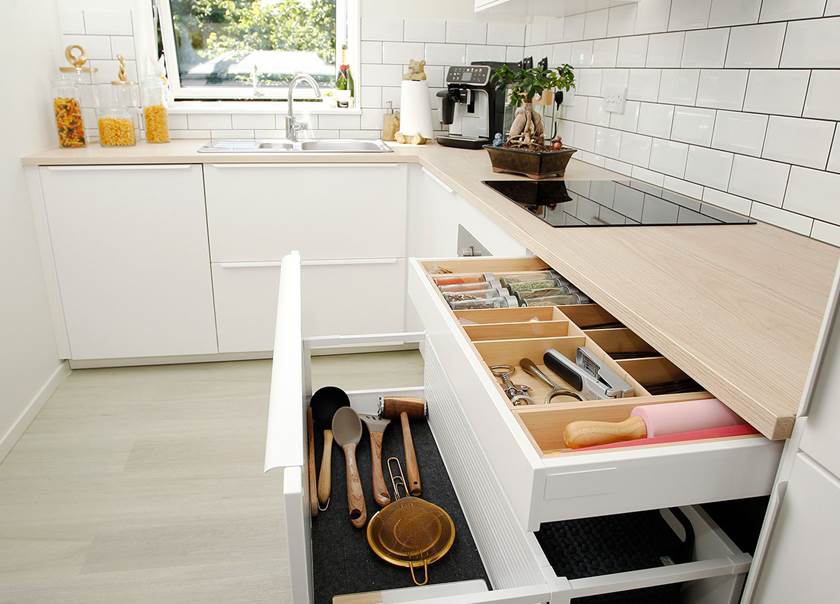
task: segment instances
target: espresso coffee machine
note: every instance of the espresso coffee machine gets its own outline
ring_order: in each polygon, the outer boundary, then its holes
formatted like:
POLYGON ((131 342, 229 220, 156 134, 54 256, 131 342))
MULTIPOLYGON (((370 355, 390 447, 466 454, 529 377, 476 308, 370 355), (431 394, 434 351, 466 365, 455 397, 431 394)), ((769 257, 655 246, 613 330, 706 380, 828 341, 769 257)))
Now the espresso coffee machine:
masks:
POLYGON ((483 62, 479 61, 469 65, 452 66, 448 68, 445 80, 447 89, 438 92, 437 96, 442 98, 442 123, 449 126, 449 133, 435 138, 438 143, 445 146, 473 149, 480 149, 484 144, 489 144, 496 133, 503 132, 504 118, 504 88, 498 87, 490 81, 492 72, 500 63, 483 62))

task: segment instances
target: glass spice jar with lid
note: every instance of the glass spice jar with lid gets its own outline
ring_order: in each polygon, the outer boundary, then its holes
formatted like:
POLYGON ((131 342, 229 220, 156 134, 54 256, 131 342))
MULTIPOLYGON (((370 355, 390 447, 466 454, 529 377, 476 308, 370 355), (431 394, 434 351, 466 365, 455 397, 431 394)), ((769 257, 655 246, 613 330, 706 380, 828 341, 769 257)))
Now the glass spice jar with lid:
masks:
POLYGON ((166 88, 163 81, 160 77, 153 77, 144 81, 141 90, 143 117, 146 139, 147 143, 168 143, 170 139, 168 121, 168 115, 166 103, 166 88))
POLYGON ((87 57, 83 48, 78 45, 70 45, 65 50, 65 56, 70 65, 58 68, 61 74, 52 86, 52 102, 60 148, 78 148, 86 146, 85 129, 81 106, 81 86, 88 82, 90 74, 97 70, 86 65, 87 57))
POLYGON ((100 87, 99 92, 99 100, 98 123, 100 142, 101 146, 132 146, 136 144, 136 132, 135 125, 137 102, 137 88, 136 83, 128 80, 124 56, 118 55, 119 69, 118 79, 100 87))

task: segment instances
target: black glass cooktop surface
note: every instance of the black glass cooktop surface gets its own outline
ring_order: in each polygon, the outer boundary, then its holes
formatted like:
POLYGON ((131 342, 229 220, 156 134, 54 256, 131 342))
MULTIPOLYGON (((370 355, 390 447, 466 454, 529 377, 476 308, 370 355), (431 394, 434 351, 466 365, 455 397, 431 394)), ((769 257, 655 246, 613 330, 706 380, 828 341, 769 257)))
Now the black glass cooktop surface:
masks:
POLYGON ((634 226, 756 224, 748 218, 696 199, 635 179, 621 180, 547 180, 543 181, 507 180, 489 180, 484 183, 553 227, 634 226))

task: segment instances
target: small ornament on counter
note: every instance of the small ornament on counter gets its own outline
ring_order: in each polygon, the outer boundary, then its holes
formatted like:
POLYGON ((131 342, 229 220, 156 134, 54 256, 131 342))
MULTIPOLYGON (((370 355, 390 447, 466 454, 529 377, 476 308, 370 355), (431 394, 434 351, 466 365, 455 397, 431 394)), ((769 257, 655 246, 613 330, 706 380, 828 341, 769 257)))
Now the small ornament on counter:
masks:
POLYGON ((421 60, 409 59, 408 72, 403 75, 403 80, 418 81, 423 81, 427 79, 425 71, 425 60, 421 60))
POLYGON ((394 139, 397 143, 404 144, 423 145, 429 140, 423 136, 419 133, 409 134, 402 132, 397 132, 394 139))
POLYGON ((494 147, 499 147, 503 145, 503 137, 501 133, 496 133, 493 139, 492 143, 494 147))
POLYGON ((77 148, 86 146, 85 128, 81 108, 80 91, 79 86, 82 82, 82 74, 90 74, 96 72, 96 68, 87 66, 88 59, 85 51, 80 45, 70 45, 65 48, 65 57, 70 65, 59 67, 62 76, 53 84, 53 106, 60 148, 77 148))

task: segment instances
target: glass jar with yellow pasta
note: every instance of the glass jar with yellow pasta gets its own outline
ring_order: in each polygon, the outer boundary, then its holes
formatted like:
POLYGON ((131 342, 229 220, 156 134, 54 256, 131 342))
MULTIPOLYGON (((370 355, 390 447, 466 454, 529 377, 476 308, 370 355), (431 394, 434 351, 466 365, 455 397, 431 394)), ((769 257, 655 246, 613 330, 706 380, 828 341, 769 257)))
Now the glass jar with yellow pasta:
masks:
POLYGON ((109 107, 100 109, 98 120, 98 126, 101 146, 132 146, 136 144, 136 136, 134 120, 134 111, 130 108, 109 107))
POLYGON ((145 129, 146 141, 150 143, 166 143, 170 141, 165 89, 162 81, 158 78, 153 78, 144 81, 141 92, 143 111, 143 124, 145 129))

